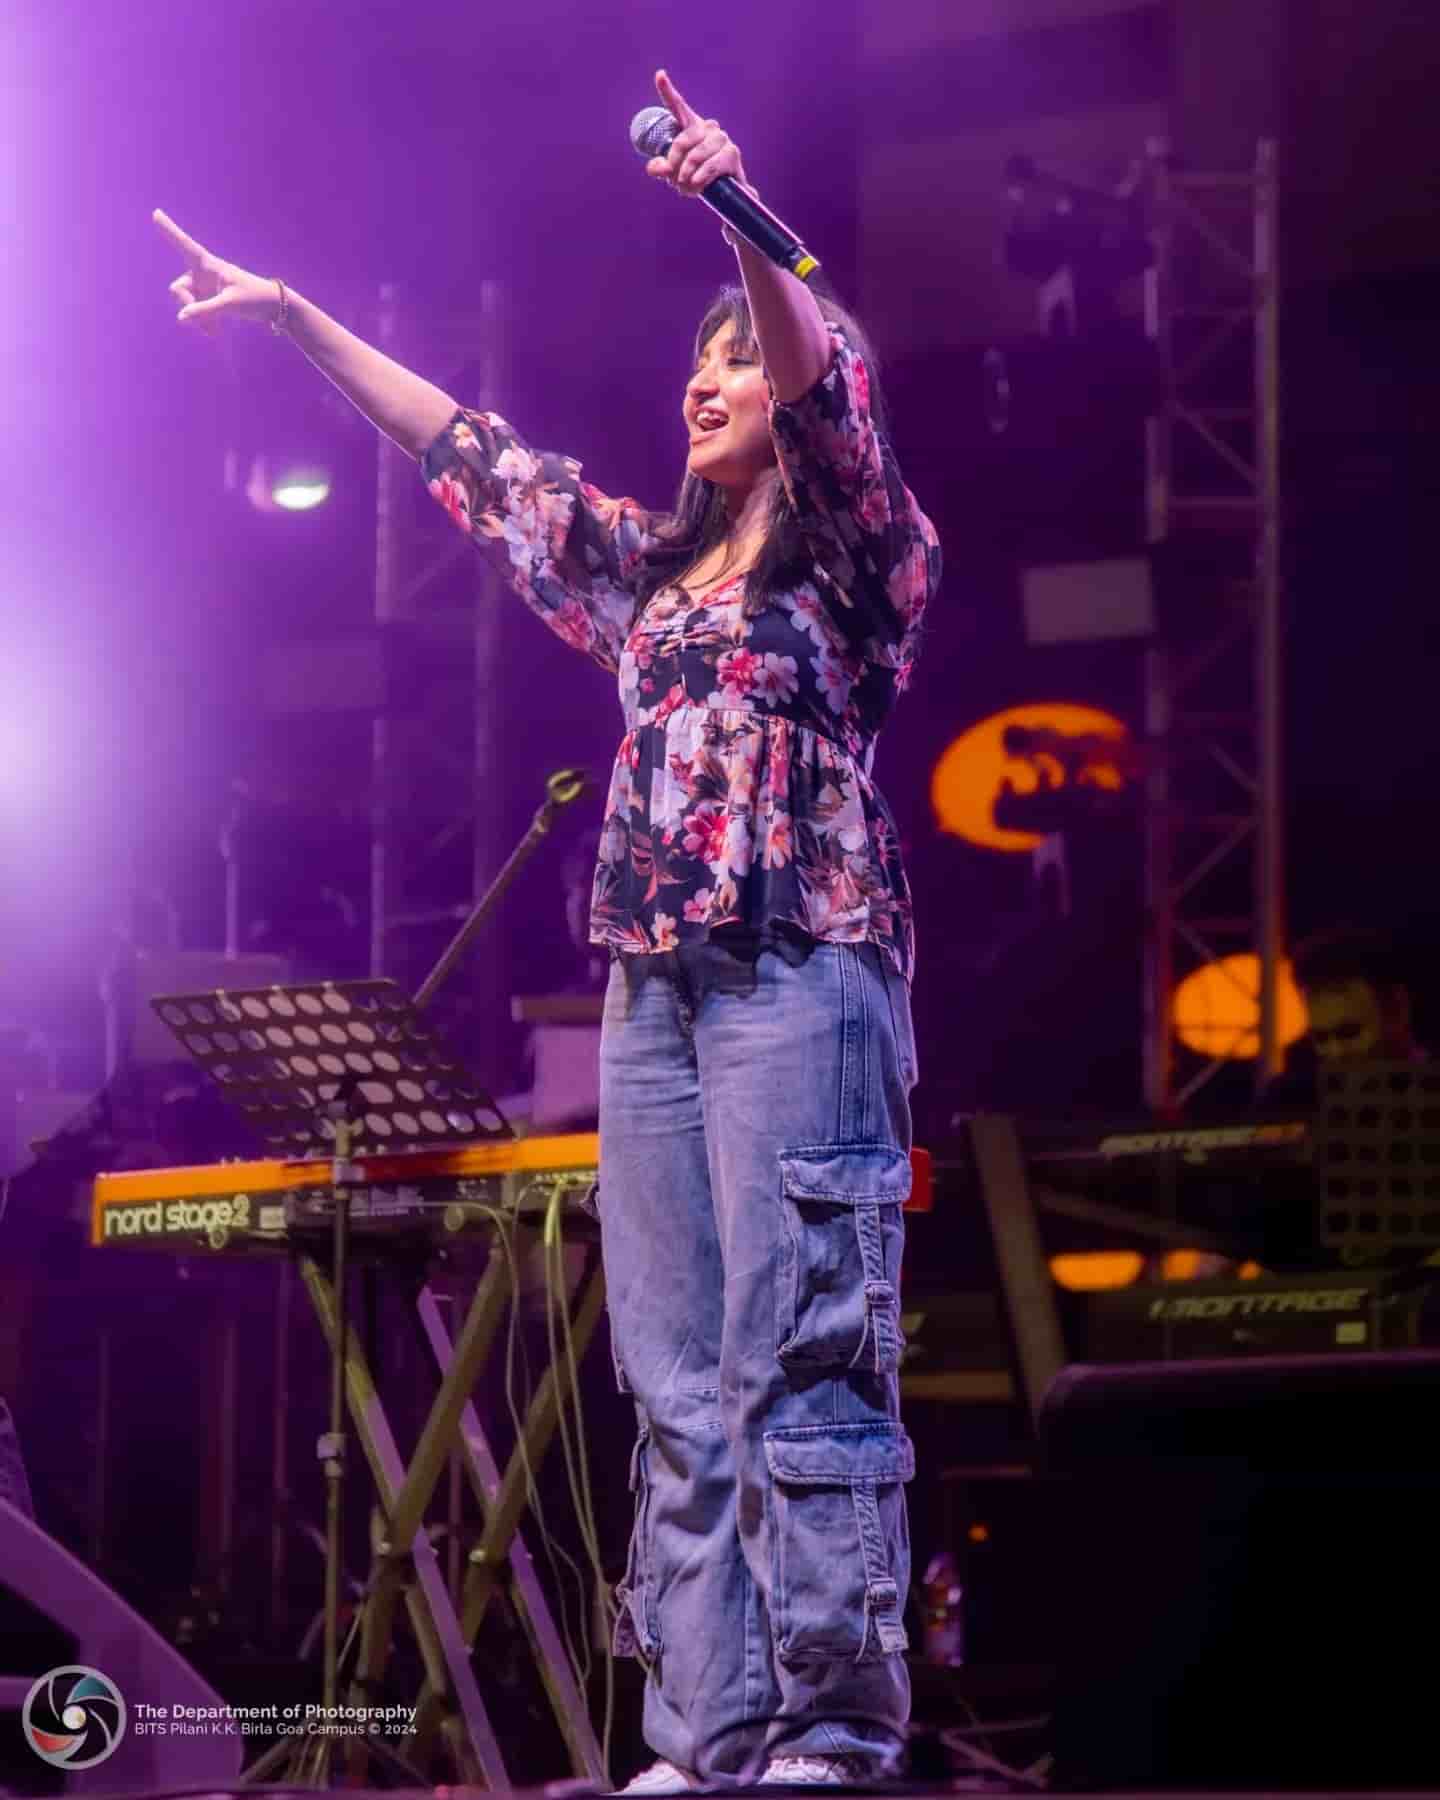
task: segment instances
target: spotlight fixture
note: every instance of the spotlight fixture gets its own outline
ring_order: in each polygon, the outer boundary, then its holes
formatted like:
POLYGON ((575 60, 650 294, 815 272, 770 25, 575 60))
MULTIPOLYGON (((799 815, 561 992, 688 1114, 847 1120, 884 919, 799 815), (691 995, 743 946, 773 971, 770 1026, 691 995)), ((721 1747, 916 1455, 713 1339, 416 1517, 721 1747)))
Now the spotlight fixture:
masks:
POLYGON ((289 456, 281 458, 258 453, 248 457, 232 449, 226 452, 224 467, 224 485, 227 492, 242 494, 253 508, 262 513, 310 511, 322 505, 332 494, 332 478, 330 470, 320 462, 289 456))
POLYGON ((275 506, 286 511, 306 511, 324 503, 330 492, 330 479, 326 472, 317 468, 298 468, 287 471, 274 481, 271 488, 271 497, 275 506))
POLYGON ((331 479, 328 471, 317 464, 305 464, 293 462, 273 463, 263 455, 257 455, 251 465, 243 491, 253 507, 262 512, 300 512, 312 510, 325 502, 331 492, 331 479))

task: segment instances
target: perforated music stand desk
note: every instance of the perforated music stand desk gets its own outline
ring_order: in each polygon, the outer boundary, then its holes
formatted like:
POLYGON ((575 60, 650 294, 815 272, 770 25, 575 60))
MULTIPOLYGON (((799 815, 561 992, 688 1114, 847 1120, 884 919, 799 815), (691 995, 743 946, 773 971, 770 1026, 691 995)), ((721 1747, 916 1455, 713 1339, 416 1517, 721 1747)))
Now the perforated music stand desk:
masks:
POLYGON ((353 1098, 350 1155, 357 1156, 515 1136, 492 1098, 470 1077, 433 1026, 394 981, 370 979, 158 996, 151 1003, 162 1020, 276 1154, 294 1156, 334 1153, 337 1123, 325 1110, 341 1096, 353 1098))
POLYGON ((1440 1062, 1422 1061, 1339 1062, 1321 1067, 1317 1083, 1319 1107, 1315 1125, 1317 1171, 1319 1179, 1319 1242, 1363 1261, 1392 1253, 1419 1257, 1440 1250, 1440 1062))
MULTIPOLYGON (((321 1263, 321 1239, 292 1239, 303 1279, 332 1356, 342 1345, 346 1406, 367 1458, 385 1521, 364 1605, 358 1657, 348 1703, 365 1707, 381 1694, 398 1604, 404 1599, 425 1671, 414 1730, 400 1748, 407 1769, 439 1730, 460 1779, 500 1789, 511 1785, 472 1667, 471 1652, 501 1570, 508 1564, 521 1617, 576 1774, 603 1784, 604 1763, 582 1694, 519 1528, 531 1474, 543 1456, 570 1395, 570 1371, 552 1365, 539 1382, 503 1477, 468 1397, 491 1349, 508 1300, 504 1257, 490 1257, 460 1332, 452 1343, 435 1294, 424 1284, 414 1291, 415 1311, 442 1378, 408 1468, 399 1453, 357 1333, 347 1327, 341 1283, 321 1263), (469 1562, 458 1616, 422 1518, 452 1453, 459 1451, 485 1525, 469 1562)), ((398 985, 384 979, 156 996, 151 1005, 278 1157, 333 1160, 337 1205, 367 1190, 366 1157, 385 1156, 384 1187, 395 1187, 395 1158, 515 1137, 504 1117, 398 985)), ((578 1366, 603 1307, 603 1276, 596 1258, 568 1328, 578 1366)), ((351 1778, 362 1772, 376 1740, 359 1737, 344 1740, 351 1778)), ((248 1782, 261 1779, 297 1752, 282 1742, 247 1773, 248 1782)), ((551 1189, 545 1226, 557 1229, 563 1185, 551 1189)))

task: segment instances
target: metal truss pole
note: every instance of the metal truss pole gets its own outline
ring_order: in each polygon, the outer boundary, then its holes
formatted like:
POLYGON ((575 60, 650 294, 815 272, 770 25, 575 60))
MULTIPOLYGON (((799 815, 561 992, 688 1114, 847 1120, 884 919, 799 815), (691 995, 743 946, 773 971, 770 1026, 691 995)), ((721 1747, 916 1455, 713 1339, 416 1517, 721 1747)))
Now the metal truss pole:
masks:
POLYGON ((1147 1102, 1158 1111, 1181 1107, 1223 1066, 1217 1055, 1180 1083, 1171 1028, 1175 982, 1192 968, 1244 950, 1260 957, 1258 1084, 1280 1070, 1277 993, 1283 938, 1283 893, 1277 191, 1276 146, 1263 139, 1249 173, 1207 173, 1180 169, 1157 157, 1153 169, 1155 262, 1147 281, 1147 328, 1156 348, 1163 386, 1162 407, 1150 421, 1147 446, 1149 530, 1161 572, 1163 629, 1147 660, 1146 730, 1154 754, 1146 786, 1146 923, 1144 1077, 1147 1102))
MULTIPOLYGON (((432 935, 468 915, 496 861, 482 796, 495 780, 497 750, 494 710, 480 699, 496 662, 499 613, 490 568, 422 494, 413 460, 382 438, 377 472, 375 619, 387 671, 385 699, 372 724, 369 972, 405 977, 433 961, 432 935)), ((503 355, 499 285, 482 281, 471 309, 443 314, 407 303, 392 285, 381 290, 377 343, 401 362, 453 371, 447 385, 465 404, 494 405, 503 355)))
POLYGON ((1256 684, 1260 700, 1259 732, 1258 943, 1261 970, 1260 1052, 1257 1067, 1261 1085, 1281 1072, 1283 1051, 1279 1030, 1279 977, 1285 942, 1282 649, 1283 645, 1281 535, 1279 346, 1278 189, 1276 146, 1272 140, 1262 140, 1257 152, 1255 227, 1256 304, 1255 321, 1255 384, 1259 442, 1257 464, 1260 487, 1259 528, 1256 561, 1258 619, 1256 684))

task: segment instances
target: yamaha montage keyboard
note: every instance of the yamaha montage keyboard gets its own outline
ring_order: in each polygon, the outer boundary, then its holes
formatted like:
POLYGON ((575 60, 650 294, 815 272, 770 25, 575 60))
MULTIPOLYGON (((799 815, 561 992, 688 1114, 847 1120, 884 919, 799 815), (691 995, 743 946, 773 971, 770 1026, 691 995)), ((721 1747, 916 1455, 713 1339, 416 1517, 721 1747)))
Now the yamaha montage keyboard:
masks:
MULTIPOLYGON (((355 1181, 348 1184, 352 1231, 356 1245, 432 1240, 493 1224, 497 1217, 539 1216, 557 1203, 568 1211, 584 1210, 599 1171, 599 1134, 580 1132, 357 1158, 355 1181)), ((320 1157, 292 1160, 272 1158, 98 1175, 93 1190, 90 1241, 93 1247, 225 1251, 281 1250, 328 1234, 334 1221, 334 1162, 320 1157)), ((932 1204, 931 1160, 927 1150, 912 1151, 912 1189, 906 1210, 928 1213, 932 1204)))
MULTIPOLYGON (((1255 1118, 1174 1124, 1142 1119, 1019 1123, 1019 1144, 1033 1205, 1052 1220, 1068 1219, 1082 1234, 1097 1227, 1108 1244, 1107 1230, 1150 1223, 1153 1246, 1169 1243, 1262 1260, 1307 1258, 1316 1233, 1316 1135, 1311 1118, 1255 1118)), ((1080 1240, 1055 1247, 1085 1247, 1080 1240)))

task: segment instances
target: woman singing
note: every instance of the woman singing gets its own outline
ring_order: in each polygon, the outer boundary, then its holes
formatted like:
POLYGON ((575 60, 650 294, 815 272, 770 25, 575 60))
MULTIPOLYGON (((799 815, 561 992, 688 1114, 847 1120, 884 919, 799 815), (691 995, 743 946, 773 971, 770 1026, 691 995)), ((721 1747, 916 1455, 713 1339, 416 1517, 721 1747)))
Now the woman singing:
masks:
MULTIPOLYGON (((912 914, 895 829, 870 776, 875 739, 910 671, 940 561, 934 532, 904 485, 882 434, 859 331, 839 309, 736 239, 741 285, 723 290, 701 323, 681 408, 690 448, 677 504, 667 515, 598 492, 570 459, 533 452, 503 418, 471 411, 349 334, 299 294, 213 257, 160 214, 155 217, 189 265, 173 286, 183 323, 242 317, 274 323, 387 435, 418 459, 431 493, 558 636, 617 675, 626 728, 614 766, 593 888, 590 937, 611 953, 601 1048, 599 1208, 617 1371, 636 1401, 635 1522, 616 1638, 646 1663, 645 1737, 660 1760, 625 1791, 658 1795, 758 1770, 772 1783, 851 1783, 898 1772, 909 1700, 902 1620, 910 1575, 904 1497, 914 1455, 898 1416, 898 1283, 910 1156, 912 914)), ((662 71, 656 87, 681 129, 647 171, 689 197, 723 174, 745 181, 740 152, 716 122, 697 117, 662 71)))

